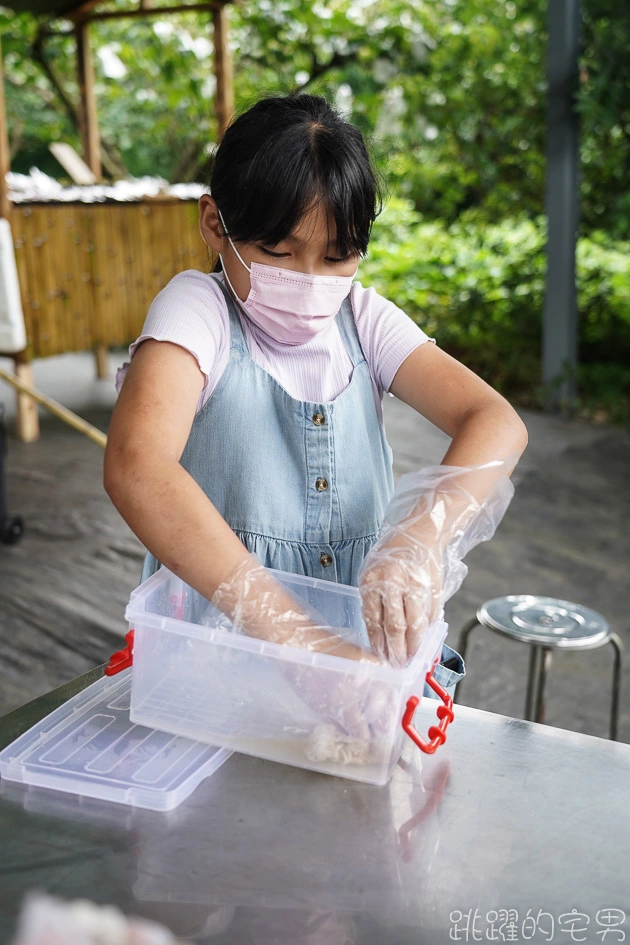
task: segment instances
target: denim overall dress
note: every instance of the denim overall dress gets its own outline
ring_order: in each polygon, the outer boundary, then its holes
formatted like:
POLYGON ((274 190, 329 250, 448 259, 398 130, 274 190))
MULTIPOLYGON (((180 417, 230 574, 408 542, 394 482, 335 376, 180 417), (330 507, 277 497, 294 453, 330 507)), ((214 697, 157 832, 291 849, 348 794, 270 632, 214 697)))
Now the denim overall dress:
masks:
MULTIPOLYGON (((375 405, 370 372, 360 344, 349 299, 345 300, 335 319, 354 368, 349 385, 334 401, 319 403, 294 399, 273 376, 252 360, 235 303, 222 282, 218 280, 226 299, 230 323, 230 352, 228 364, 209 400, 196 416, 181 461, 249 551, 255 553, 264 566, 355 586, 362 561, 376 540, 393 488, 392 453, 375 405)), ((464 674, 463 660, 455 651, 445 645, 434 677, 451 692, 464 674)), ((161 565, 149 552, 144 560, 143 581, 161 565)), ((433 696, 432 690, 425 685, 425 696, 433 696)))

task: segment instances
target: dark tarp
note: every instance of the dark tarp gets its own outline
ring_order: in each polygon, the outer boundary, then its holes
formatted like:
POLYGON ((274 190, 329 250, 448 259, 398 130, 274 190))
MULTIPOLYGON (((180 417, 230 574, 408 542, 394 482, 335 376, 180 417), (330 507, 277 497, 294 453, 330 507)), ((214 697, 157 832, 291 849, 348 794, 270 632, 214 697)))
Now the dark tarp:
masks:
POLYGON ((2 0, 1 6, 19 13, 27 12, 35 15, 60 16, 75 10, 84 4, 84 0, 2 0))

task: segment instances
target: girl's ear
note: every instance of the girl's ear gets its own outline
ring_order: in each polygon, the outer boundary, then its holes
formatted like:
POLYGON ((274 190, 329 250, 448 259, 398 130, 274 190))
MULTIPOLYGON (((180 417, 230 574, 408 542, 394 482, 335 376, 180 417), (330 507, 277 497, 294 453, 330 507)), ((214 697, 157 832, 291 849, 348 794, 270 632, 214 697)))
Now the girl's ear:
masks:
POLYGON ((199 225, 202 238, 212 251, 219 253, 223 253, 224 234, 224 230, 219 217, 218 210, 216 202, 212 196, 208 194, 203 194, 199 199, 199 208, 200 214, 199 225))

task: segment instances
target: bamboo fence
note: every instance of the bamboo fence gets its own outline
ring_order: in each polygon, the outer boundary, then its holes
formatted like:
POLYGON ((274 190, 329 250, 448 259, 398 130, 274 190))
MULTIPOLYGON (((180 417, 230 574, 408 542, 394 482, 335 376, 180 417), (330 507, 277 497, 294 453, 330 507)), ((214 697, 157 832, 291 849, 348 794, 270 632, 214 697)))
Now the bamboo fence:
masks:
POLYGON ((212 264, 198 229, 197 201, 165 197, 126 203, 31 203, 14 205, 10 214, 30 358, 127 345, 139 335, 151 301, 175 274, 186 269, 211 270, 212 264))

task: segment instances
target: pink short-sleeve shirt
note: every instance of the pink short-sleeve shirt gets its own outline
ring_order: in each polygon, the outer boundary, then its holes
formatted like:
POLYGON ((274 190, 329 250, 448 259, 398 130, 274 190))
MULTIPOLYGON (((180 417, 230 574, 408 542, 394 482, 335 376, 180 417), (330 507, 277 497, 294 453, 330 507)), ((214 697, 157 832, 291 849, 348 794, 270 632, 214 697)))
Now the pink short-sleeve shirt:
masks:
MULTIPOLYGON (((153 300, 140 336, 129 348, 130 360, 141 343, 149 338, 174 343, 189 351, 196 359, 206 380, 196 410, 201 410, 214 391, 228 362, 230 347, 229 319, 226 302, 218 281, 223 281, 223 274, 206 274, 196 270, 187 270, 176 275, 153 300)), ((301 345, 285 345, 270 337, 244 315, 242 320, 251 358, 277 380, 295 399, 319 402, 332 402, 348 385, 352 371, 352 364, 335 321, 315 338, 301 345)), ((431 339, 402 310, 370 288, 355 281, 349 294, 360 343, 370 370, 377 411, 382 418, 381 398, 388 390, 399 367, 415 348, 431 339)), ((120 390, 129 365, 127 361, 117 372, 115 389, 120 390)))

